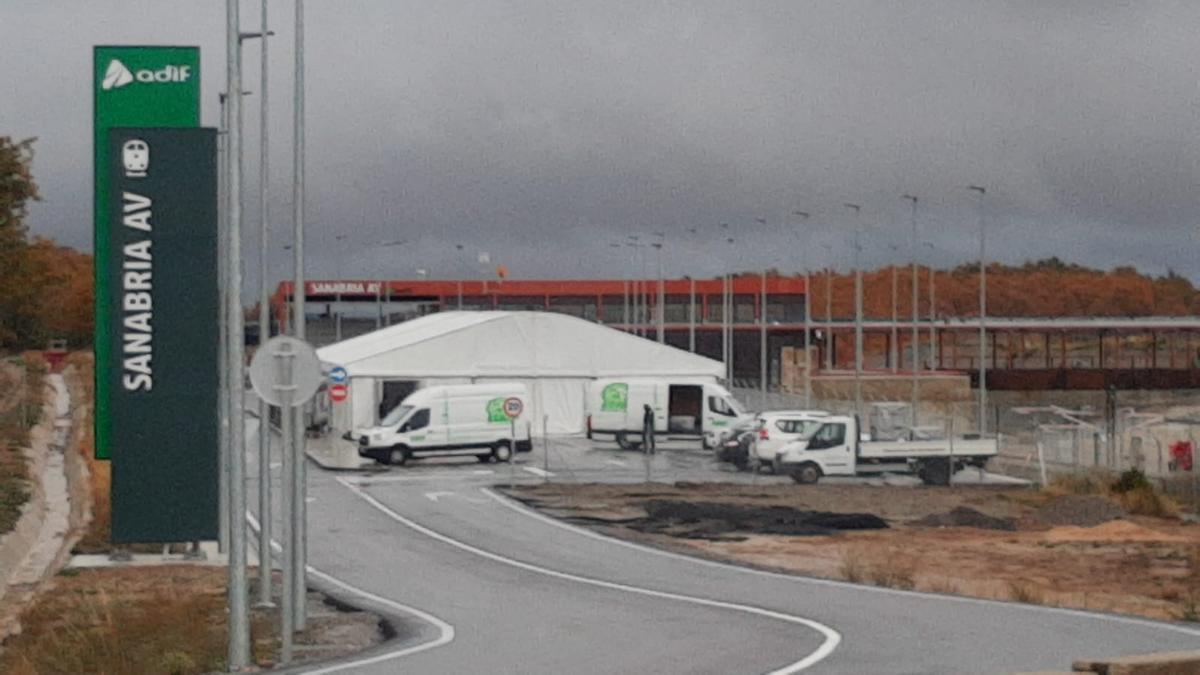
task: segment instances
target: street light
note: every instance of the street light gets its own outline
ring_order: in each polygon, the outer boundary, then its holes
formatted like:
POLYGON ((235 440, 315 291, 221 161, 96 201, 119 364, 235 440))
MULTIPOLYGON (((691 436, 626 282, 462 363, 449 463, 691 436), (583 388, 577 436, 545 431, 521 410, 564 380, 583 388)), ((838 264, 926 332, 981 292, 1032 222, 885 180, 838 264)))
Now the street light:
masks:
POLYGON ((665 295, 662 252, 665 244, 665 233, 655 231, 654 235, 659 237, 659 241, 650 245, 656 249, 657 267, 657 283, 656 306, 657 328, 657 340, 659 344, 665 344, 665 295))
POLYGON ((986 433, 987 424, 986 417, 986 402, 987 396, 986 373, 986 316, 987 312, 986 301, 987 297, 986 284, 986 232, 984 216, 984 198, 986 191, 984 187, 970 185, 967 189, 978 193, 978 215, 980 251, 979 258, 980 270, 979 303, 980 309, 979 326, 979 430, 981 437, 986 433))
MULTIPOLYGON (((811 316, 811 295, 808 248, 802 240, 801 247, 802 262, 804 269, 804 339, 803 343, 804 349, 804 385, 805 407, 811 409, 811 371, 810 344, 811 316)), ((810 216, 807 212, 797 210, 792 213, 803 221, 807 222, 810 216)))
MULTIPOLYGON (((825 282, 825 309, 826 329, 825 368, 827 372, 833 370, 833 348, 834 344, 832 312, 832 286, 834 275, 833 267, 826 267, 825 282)), ((825 242, 822 246, 826 253, 826 261, 832 261, 832 245, 825 242)))
POLYGON ((853 256, 855 272, 855 366, 854 375, 855 413, 861 417, 862 413, 862 392, 861 377, 863 365, 863 329, 862 325, 863 317, 863 281, 860 263, 860 216, 861 208, 858 204, 846 203, 845 207, 854 211, 855 219, 853 233, 853 256))
MULTIPOLYGON (((732 320, 733 278, 732 273, 727 269, 723 276, 722 321, 722 338, 723 360, 726 365, 726 380, 732 388, 734 375, 733 366, 734 352, 732 342, 733 337, 732 320)), ((720 225, 726 234, 725 241, 732 247, 735 240, 729 233, 729 224, 723 221, 720 225)))
POLYGON ((893 253, 891 264, 891 291, 892 313, 889 358, 892 374, 898 373, 898 269, 895 263, 895 253, 899 250, 899 245, 894 243, 887 246, 893 253))
MULTIPOLYGON (((932 261, 929 267, 929 315, 930 319, 929 332, 930 347, 929 370, 934 371, 940 367, 939 349, 936 330, 936 321, 937 317, 936 306, 936 269, 932 261)), ((931 259, 936 260, 936 248, 932 242, 924 242, 924 246, 931 250, 931 259)))
MULTIPOLYGON (((765 411, 767 404, 767 380, 768 376, 767 359, 767 329, 766 320, 767 298, 767 285, 768 269, 764 266, 761 275, 761 289, 758 315, 760 330, 760 393, 761 409, 765 411)), ((764 218, 756 218, 756 222, 765 226, 768 221, 764 218)))
POLYGON ((911 352, 910 367, 912 371, 911 378, 911 403, 910 426, 914 431, 918 423, 919 385, 918 377, 919 331, 918 327, 919 311, 917 247, 918 242, 917 221, 917 203, 919 199, 915 196, 906 194, 901 197, 911 202, 911 217, 912 237, 910 243, 910 249, 912 260, 911 312, 912 316, 911 335, 911 352))
MULTIPOLYGON (((629 332, 629 282, 626 274, 623 274, 622 284, 623 288, 622 325, 625 332, 629 332)), ((618 258, 618 266, 625 261, 620 250, 624 246, 620 243, 609 243, 609 247, 616 250, 616 254, 618 258)))
MULTIPOLYGON (((688 274, 689 280, 689 352, 696 353, 696 304, 695 300, 696 284, 696 275, 694 269, 688 274)), ((690 227, 686 229, 694 238, 698 233, 697 227, 690 227)), ((689 240, 690 243, 695 240, 689 240)))

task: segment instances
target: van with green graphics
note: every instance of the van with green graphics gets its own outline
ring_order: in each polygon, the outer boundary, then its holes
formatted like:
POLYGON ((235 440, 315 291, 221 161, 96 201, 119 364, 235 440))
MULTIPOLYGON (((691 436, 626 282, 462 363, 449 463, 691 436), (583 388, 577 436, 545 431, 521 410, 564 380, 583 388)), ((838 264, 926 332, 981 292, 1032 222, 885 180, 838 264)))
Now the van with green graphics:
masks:
POLYGON ((524 410, 529 397, 525 385, 518 383, 490 383, 484 384, 434 386, 416 390, 383 417, 378 426, 354 430, 350 437, 358 439, 358 454, 383 464, 402 465, 413 459, 437 456, 475 456, 481 461, 511 461, 513 451, 526 453, 532 449, 525 414, 518 414, 514 422, 505 411, 524 410))
POLYGON ((647 378, 598 379, 589 384, 586 403, 588 438, 611 436, 622 449, 639 449, 644 441, 644 412, 646 404, 652 408, 654 420, 653 434, 657 437, 701 439, 705 447, 713 447, 722 433, 748 415, 727 389, 711 381, 681 381, 647 378))

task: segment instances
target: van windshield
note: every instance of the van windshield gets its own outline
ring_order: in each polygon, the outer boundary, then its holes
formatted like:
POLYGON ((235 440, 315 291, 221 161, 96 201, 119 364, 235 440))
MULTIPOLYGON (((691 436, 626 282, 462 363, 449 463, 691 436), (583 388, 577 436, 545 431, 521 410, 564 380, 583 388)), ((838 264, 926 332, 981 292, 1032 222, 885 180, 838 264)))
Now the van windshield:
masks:
POLYGON ((398 424, 413 410, 414 406, 408 405, 399 405, 386 415, 381 421, 380 426, 394 426, 398 424))

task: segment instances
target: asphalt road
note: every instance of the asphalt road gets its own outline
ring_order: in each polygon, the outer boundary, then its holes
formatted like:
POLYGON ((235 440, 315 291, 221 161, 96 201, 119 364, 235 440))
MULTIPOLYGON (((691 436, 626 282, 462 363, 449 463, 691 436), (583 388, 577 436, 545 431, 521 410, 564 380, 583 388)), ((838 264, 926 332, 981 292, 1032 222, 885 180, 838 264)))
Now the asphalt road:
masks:
MULTIPOLYGON (((402 625, 404 638, 381 650, 321 672, 677 673, 1000 673, 1069 667, 1071 659, 1200 647, 1200 630, 1134 619, 893 590, 766 573, 674 555, 619 542, 542 517, 490 491, 490 485, 549 480, 642 480, 646 471, 640 455, 602 449, 577 439, 553 447, 548 465, 539 452, 523 456, 514 472, 506 465, 435 461, 380 473, 331 473, 309 464, 310 580, 349 586, 411 618, 402 625)), ((650 470, 655 480, 788 480, 721 472, 705 454, 684 446, 661 450, 650 470)))

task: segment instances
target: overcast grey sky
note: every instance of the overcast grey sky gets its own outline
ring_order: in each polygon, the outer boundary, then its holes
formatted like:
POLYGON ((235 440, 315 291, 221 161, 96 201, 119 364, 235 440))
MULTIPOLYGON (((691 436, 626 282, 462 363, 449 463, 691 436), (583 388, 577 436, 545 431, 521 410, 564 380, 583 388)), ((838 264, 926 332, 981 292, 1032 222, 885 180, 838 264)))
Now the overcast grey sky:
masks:
MULTIPOLYGON (((1128 263, 1158 274, 1170 267, 1197 279, 1198 82, 1200 2, 1016 0, 656 2, 307 0, 310 278, 410 277, 422 266, 438 278, 479 274, 476 253, 487 250, 517 278, 620 276, 635 272, 627 253, 607 246, 632 234, 667 233, 667 273, 715 274, 729 267, 804 265, 850 265, 848 201, 863 204, 865 264, 909 260, 908 192, 920 196, 920 239, 935 243, 938 264, 949 265, 977 256, 975 201, 965 184, 985 185, 990 254, 1007 261, 1056 256, 1105 268, 1128 263), (735 247, 720 241, 721 221, 735 229, 735 247), (814 214, 803 229, 788 214, 795 209, 814 214), (406 247, 378 247, 397 238, 414 242, 406 247)), ((31 211, 32 230, 79 248, 91 248, 91 47, 96 44, 196 44, 202 48, 204 123, 214 126, 224 77, 224 1, 6 0, 0 6, 0 134, 39 137, 34 168, 45 199, 31 211)), ((292 2, 271 0, 272 25, 272 221, 282 231, 290 213, 292 2)), ((257 191, 257 98, 247 99, 247 192, 257 191)), ((258 91, 258 45, 246 44, 246 88, 258 91)), ((258 1, 244 1, 243 30, 258 29, 258 1)), ((281 249, 272 258, 271 280, 290 273, 281 249)), ((254 199, 247 202, 248 227, 259 222, 254 199)))

